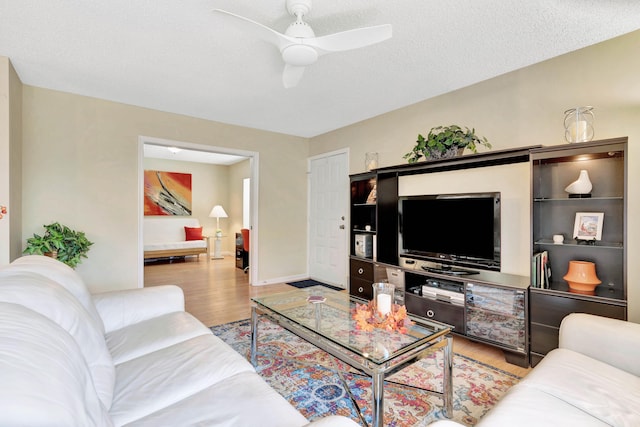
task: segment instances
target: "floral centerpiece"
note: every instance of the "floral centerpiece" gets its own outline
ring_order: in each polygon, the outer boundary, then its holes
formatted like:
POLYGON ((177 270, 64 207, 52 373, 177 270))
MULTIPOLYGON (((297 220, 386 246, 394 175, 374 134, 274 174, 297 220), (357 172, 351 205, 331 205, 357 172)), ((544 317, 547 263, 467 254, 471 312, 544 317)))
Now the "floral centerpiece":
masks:
POLYGON ((367 304, 356 304, 352 312, 352 318, 355 320, 357 329, 365 331, 372 331, 376 328, 383 329, 390 331, 397 331, 401 333, 407 333, 407 327, 414 323, 408 317, 406 307, 396 304, 392 304, 392 311, 382 316, 376 308, 374 301, 371 301, 367 304))

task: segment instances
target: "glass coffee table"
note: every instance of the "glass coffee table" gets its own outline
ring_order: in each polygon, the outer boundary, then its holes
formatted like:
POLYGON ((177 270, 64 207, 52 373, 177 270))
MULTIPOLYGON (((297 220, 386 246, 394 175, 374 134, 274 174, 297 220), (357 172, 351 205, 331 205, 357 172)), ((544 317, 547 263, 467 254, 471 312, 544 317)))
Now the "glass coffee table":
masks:
POLYGON ((251 363, 256 366, 256 352, 259 339, 258 322, 259 316, 264 316, 303 339, 353 367, 372 379, 372 426, 379 427, 383 425, 385 377, 413 363, 435 348, 443 348, 444 355, 442 391, 424 390, 426 392, 440 396, 443 400, 443 413, 449 419, 452 415, 452 339, 451 334, 452 326, 438 322, 410 316, 414 324, 408 327, 407 333, 377 329, 369 332, 357 329, 351 313, 357 303, 362 304, 367 302, 343 292, 335 291, 322 286, 315 286, 261 297, 253 298, 251 321, 251 346, 250 355, 251 363))

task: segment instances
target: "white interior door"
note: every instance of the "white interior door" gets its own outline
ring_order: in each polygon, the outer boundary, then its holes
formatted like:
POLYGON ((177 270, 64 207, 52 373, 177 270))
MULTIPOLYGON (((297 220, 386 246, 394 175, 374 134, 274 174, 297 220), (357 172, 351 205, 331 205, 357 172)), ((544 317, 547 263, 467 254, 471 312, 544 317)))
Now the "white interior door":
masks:
POLYGON ((347 281, 347 263, 348 241, 347 218, 349 194, 348 161, 347 151, 315 157, 310 160, 309 189, 309 273, 311 278, 326 283, 345 288, 347 281))

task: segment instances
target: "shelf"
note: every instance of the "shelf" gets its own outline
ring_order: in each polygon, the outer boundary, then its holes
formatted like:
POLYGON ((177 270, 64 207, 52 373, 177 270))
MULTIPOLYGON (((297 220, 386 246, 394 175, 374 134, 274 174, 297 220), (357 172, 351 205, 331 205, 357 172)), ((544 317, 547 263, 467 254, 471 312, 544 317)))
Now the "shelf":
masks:
POLYGON ((368 207, 375 208, 376 206, 376 204, 374 203, 356 203, 352 205, 355 207, 368 207))
POLYGON ((355 228, 351 230, 354 231, 352 232, 359 233, 372 234, 372 235, 376 234, 376 231, 374 230, 368 230, 355 228))
POLYGON ((596 241, 595 244, 583 244, 585 243, 578 244, 576 240, 565 240, 565 242, 561 244, 556 244, 550 239, 543 239, 535 242, 534 245, 557 247, 557 248, 564 247, 573 248, 577 247, 582 248, 605 249, 612 249, 623 250, 623 244, 620 242, 610 242, 596 241))
POLYGON ((535 146, 501 150, 495 150, 479 153, 467 154, 451 158, 434 160, 427 160, 418 162, 411 164, 406 164, 387 167, 377 169, 378 175, 383 174, 390 174, 407 175, 429 173, 453 170, 466 169, 526 162, 530 160, 529 154, 532 149, 540 148, 540 145, 535 146))
POLYGON ((542 197, 533 199, 534 202, 576 202, 583 203, 591 201, 622 201, 625 199, 621 196, 604 196, 600 197, 580 198, 567 198, 569 197, 555 198, 554 197, 548 198, 542 197))
POLYGON ((583 294, 571 291, 566 282, 552 281, 549 288, 541 288, 531 287, 530 289, 535 292, 551 294, 566 297, 591 301, 599 301, 621 305, 627 305, 622 291, 614 288, 607 287, 604 283, 596 287, 593 295, 583 294))
POLYGON ((372 261, 373 259, 373 257, 364 257, 357 255, 354 254, 350 255, 351 260, 352 259, 366 261, 372 261))

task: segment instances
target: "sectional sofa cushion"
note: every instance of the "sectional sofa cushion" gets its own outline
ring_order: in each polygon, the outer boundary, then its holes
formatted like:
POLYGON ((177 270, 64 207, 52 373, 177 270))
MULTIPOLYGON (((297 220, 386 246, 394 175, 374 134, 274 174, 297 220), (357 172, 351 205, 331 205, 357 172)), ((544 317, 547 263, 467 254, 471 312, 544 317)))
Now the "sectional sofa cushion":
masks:
POLYGON ((66 331, 77 343, 84 343, 80 348, 80 352, 84 357, 84 362, 88 367, 97 393, 107 409, 111 408, 115 378, 115 368, 102 332, 80 302, 70 293, 56 282, 36 273, 21 271, 15 271, 9 267, 0 271, 0 301, 22 305, 50 319, 66 331))
POLYGON ((113 426, 108 413, 95 391, 92 377, 78 345, 68 332, 46 317, 22 305, 0 302, 0 394, 0 412, 1 424, 7 426, 113 426))
MULTIPOLYGON (((190 339, 117 365, 117 379, 114 402, 110 412, 115 425, 123 425, 144 417, 190 397, 212 386, 218 386, 237 373, 255 371, 250 363, 212 334, 208 334, 190 339)), ((211 405, 217 408, 220 403, 211 401, 211 405)))
POLYGON ((91 296, 83 280, 77 272, 67 265, 49 257, 34 255, 29 255, 18 258, 5 268, 9 268, 14 271, 27 271, 43 275, 56 282, 76 297, 81 303, 95 322, 101 329, 104 333, 104 326, 101 318, 96 309, 91 296))
POLYGON ((189 313, 183 312, 173 312, 130 325, 125 328, 117 329, 106 334, 106 342, 111 353, 114 364, 119 364, 169 346, 203 335, 208 335, 211 331, 189 313))
POLYGON ((227 427, 250 426, 268 427, 299 426, 355 427, 358 425, 349 419, 341 417, 329 417, 309 423, 299 412, 290 409, 290 404, 254 372, 241 372, 225 379, 225 381, 209 387, 196 394, 178 402, 153 414, 126 425, 126 427, 138 427, 177 426, 182 425, 227 427), (214 401, 215 411, 209 409, 214 401))

